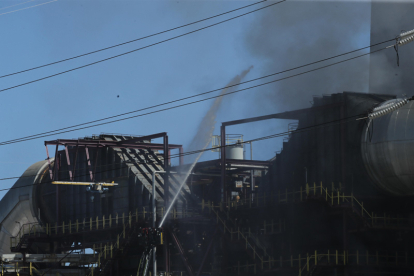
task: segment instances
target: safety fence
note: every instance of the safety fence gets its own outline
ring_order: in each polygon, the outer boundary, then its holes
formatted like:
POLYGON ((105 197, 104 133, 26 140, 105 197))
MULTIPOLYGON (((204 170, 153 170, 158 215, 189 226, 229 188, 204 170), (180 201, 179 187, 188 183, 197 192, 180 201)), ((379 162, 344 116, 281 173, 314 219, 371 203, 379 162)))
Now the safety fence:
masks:
POLYGON ((393 215, 385 213, 380 215, 374 212, 370 212, 364 207, 364 203, 356 198, 353 194, 347 195, 335 188, 333 182, 330 191, 328 187, 324 186, 321 181, 319 185, 313 184, 313 186, 308 184, 305 187, 301 186, 297 191, 289 191, 286 188, 285 191, 269 192, 268 194, 256 195, 253 200, 251 198, 232 200, 229 197, 225 202, 215 203, 203 199, 201 204, 203 211, 205 208, 212 209, 218 209, 221 211, 225 211, 236 210, 240 208, 252 208, 263 207, 271 205, 299 202, 303 202, 310 198, 322 200, 333 206, 348 206, 358 215, 364 219, 370 227, 376 227, 399 228, 403 227, 414 228, 414 218, 404 217, 400 215, 393 215))
MULTIPOLYGON (((246 250, 251 250, 253 260, 257 260, 258 262, 263 264, 264 260, 267 255, 266 248, 260 245, 257 237, 253 236, 249 228, 240 229, 240 227, 234 228, 234 229, 230 226, 231 224, 220 216, 218 211, 213 208, 209 208, 216 216, 216 221, 222 225, 224 234, 228 234, 231 241, 240 241, 244 243, 246 250), (247 229, 249 231, 244 231, 247 229)), ((282 231, 282 228, 285 224, 280 221, 277 223, 271 222, 270 224, 265 221, 264 224, 264 228, 270 228, 273 234, 275 229, 279 229, 279 231, 282 231)))
MULTIPOLYGON (((26 237, 31 236, 31 237, 44 235, 48 236, 65 234, 63 235, 88 232, 102 230, 109 230, 113 228, 125 227, 127 224, 130 228, 133 222, 143 222, 152 219, 152 212, 146 211, 150 208, 143 207, 140 212, 137 208, 135 212, 129 212, 128 214, 122 213, 122 215, 117 214, 113 215, 98 217, 72 221, 70 220, 66 222, 64 221, 60 224, 56 223, 52 224, 48 223, 41 225, 37 223, 31 223, 22 225, 18 234, 14 237, 10 237, 10 244, 11 248, 16 248, 26 237)), ((174 207, 169 211, 170 218, 174 220, 184 218, 190 218, 199 217, 200 213, 192 210, 184 209, 181 211, 177 211, 174 207)), ((165 213, 164 207, 158 209, 157 216, 163 217, 165 213)))
POLYGON ((345 250, 328 250, 319 252, 316 250, 311 254, 299 254, 295 256, 285 256, 273 257, 269 256, 267 260, 263 260, 260 265, 249 263, 250 262, 241 263, 240 261, 235 265, 227 268, 225 272, 232 275, 249 274, 256 274, 259 268, 260 269, 265 271, 281 269, 297 269, 299 276, 300 276, 313 270, 319 265, 324 267, 335 266, 382 266, 394 267, 403 266, 414 266, 414 256, 409 256, 408 252, 370 251, 361 251, 357 250, 351 251, 345 250))
POLYGON ((32 262, 21 265, 20 266, 18 262, 11 264, 6 264, 2 262, 1 262, 0 266, 1 266, 0 272, 0 276, 9 275, 15 275, 19 276, 21 274, 26 275, 28 274, 32 276, 33 275, 42 275, 32 262))
MULTIPOLYGON (((105 270, 105 265, 109 264, 108 263, 107 261, 104 266, 101 268, 101 263, 107 260, 108 259, 112 259, 114 255, 114 253, 120 250, 123 250, 123 247, 121 247, 121 239, 125 239, 126 237, 126 227, 124 227, 122 232, 121 233, 117 235, 116 242, 112 243, 112 242, 104 245, 100 244, 100 246, 93 244, 93 252, 94 258, 96 253, 94 252, 100 252, 98 253, 97 254, 97 261, 96 266, 92 266, 90 269, 88 276, 93 276, 97 271, 95 270, 105 270)), ((129 227, 131 227, 131 224, 129 224, 129 227)))
MULTIPOLYGON (((36 267, 36 263, 30 262, 25 262, 21 261, 23 262, 16 262, 12 264, 10 264, 0 263, 0 276, 4 276, 8 275, 9 276, 14 275, 18 276, 23 275, 38 276, 42 276, 48 273, 47 275, 54 274, 54 273, 50 271, 52 269, 40 269, 36 267)), ((87 270, 87 267, 82 267, 83 270, 87 270)), ((64 274, 56 273, 56 275, 62 275, 64 274)))

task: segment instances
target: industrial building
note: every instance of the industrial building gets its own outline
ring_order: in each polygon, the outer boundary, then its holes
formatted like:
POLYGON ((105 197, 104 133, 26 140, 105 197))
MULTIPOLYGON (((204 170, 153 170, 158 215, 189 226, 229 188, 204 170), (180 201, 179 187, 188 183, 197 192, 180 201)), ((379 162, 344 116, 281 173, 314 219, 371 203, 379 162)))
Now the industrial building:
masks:
POLYGON ((156 207, 156 226, 168 213, 156 243, 156 261, 157 275, 336 275, 413 274, 414 256, 412 251, 414 222, 412 148, 414 136, 412 102, 384 116, 372 119, 365 117, 372 108, 391 105, 396 101, 393 95, 344 92, 313 98, 313 105, 309 108, 222 123, 220 135, 213 137, 212 149, 220 152, 220 158, 196 163, 171 209, 167 210, 183 179, 182 174, 192 167, 183 163, 183 146, 169 143, 167 133, 139 136, 104 134, 72 140, 64 139, 45 141, 46 159, 30 166, 0 202, 0 245, 1 275, 139 275, 145 262, 148 275, 154 272, 153 263, 141 256, 149 247, 146 239, 153 224, 153 207, 156 207), (241 135, 229 135, 229 126, 273 119, 297 120, 288 128, 282 150, 271 160, 250 160, 249 147, 241 135), (180 158, 179 166, 171 166, 171 158, 180 158), (162 139, 162 143, 154 143, 153 139, 162 139))

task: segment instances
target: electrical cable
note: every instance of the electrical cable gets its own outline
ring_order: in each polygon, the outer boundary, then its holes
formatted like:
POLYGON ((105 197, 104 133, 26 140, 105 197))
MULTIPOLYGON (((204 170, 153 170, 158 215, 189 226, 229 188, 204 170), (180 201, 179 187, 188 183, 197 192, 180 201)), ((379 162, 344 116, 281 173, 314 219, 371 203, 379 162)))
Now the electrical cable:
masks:
MULTIPOLYGON (((45 132, 27 136, 6 141, 0 142, 0 146, 6 144, 13 142, 20 142, 20 140, 26 141, 27 138, 32 138, 38 136, 72 128, 106 120, 138 112, 162 106, 196 97, 208 94, 219 91, 225 88, 228 88, 255 81, 273 76, 295 70, 312 65, 325 61, 346 55, 388 42, 395 40, 391 39, 385 41, 368 46, 337 55, 314 62, 299 66, 295 67, 285 70, 270 74, 257 78, 242 82, 241 83, 219 88, 205 92, 190 96, 167 102, 136 110, 112 116, 83 123, 50 131, 45 132)), ((41 138, 47 136, 42 136, 41 138)))
POLYGON ((0 9, 1 10, 7 9, 13 7, 24 4, 35 1, 36 0, 31 0, 21 3, 16 4, 9 6, 1 8, 0 9))
POLYGON ((35 137, 25 138, 20 138, 3 142, 0 142, 0 146, 26 141, 37 139, 54 135, 59 134, 75 131, 108 124, 126 120, 130 119, 144 116, 185 106, 201 102, 220 97, 222 97, 237 93, 259 87, 273 83, 288 79, 302 75, 322 69, 348 61, 364 56, 372 54, 381 51, 385 50, 387 48, 382 48, 377 50, 350 58, 333 63, 316 68, 299 73, 289 76, 259 84, 249 87, 225 93, 225 94, 214 96, 199 100, 166 108, 153 111, 123 118, 110 121, 82 127, 56 132, 50 134, 40 135, 35 137))
MULTIPOLYGON (((103 48, 86 53, 57 61, 38 66, 8 74, 0 76, 0 78, 8 77, 14 75, 34 70, 53 65, 67 61, 90 55, 96 53, 103 51, 121 46, 141 40, 145 39, 165 33, 179 29, 185 27, 198 23, 218 17, 224 15, 243 9, 262 3, 268 0, 263 0, 242 7, 225 12, 212 16, 199 20, 186 24, 159 32, 145 36, 135 39, 114 45, 103 48)), ((30 0, 33 1, 35 0, 30 0)))
MULTIPOLYGON (((234 17, 200 28, 192 31, 163 40, 129 51, 107 58, 90 63, 77 67, 47 76, 13 86, 6 88, 0 89, 0 93, 6 91, 33 83, 47 79, 67 73, 80 69, 84 68, 116 58, 129 54, 160 44, 182 37, 214 26, 233 20, 238 18, 272 6, 273 6, 284 2, 288 0, 281 0, 281 1, 273 3, 263 7, 256 9, 234 17)), ((58 0, 53 0, 56 1, 58 0)))
MULTIPOLYGON (((24 8, 12 11, 1 13, 0 16, 7 14, 8 14, 24 10, 40 6, 54 2, 59 1, 57 0, 51 0, 53 1, 46 2, 39 4, 24 8)), ((29 0, 28 2, 30 2, 29 0)))

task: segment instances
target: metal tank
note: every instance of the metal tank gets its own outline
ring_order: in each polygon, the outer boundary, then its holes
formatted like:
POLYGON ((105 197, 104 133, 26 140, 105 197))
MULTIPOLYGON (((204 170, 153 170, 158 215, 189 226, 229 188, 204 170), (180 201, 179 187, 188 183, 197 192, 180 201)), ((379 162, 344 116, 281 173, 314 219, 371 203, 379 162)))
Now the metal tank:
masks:
POLYGON ((37 184, 41 182, 44 175, 48 167, 48 161, 40 161, 30 166, 16 182, 13 186, 0 201, 0 255, 3 254, 10 253, 10 236, 16 236, 22 226, 32 223, 39 223, 39 209, 36 197, 36 192, 37 184))
MULTIPOLYGON (((366 124, 362 133, 361 146, 363 162, 369 174, 379 188, 384 191, 392 195, 399 196, 407 196, 414 195, 414 101, 412 101, 402 107, 386 115, 372 120, 366 124)), ((391 100, 383 103, 379 106, 389 106, 391 102, 397 100, 391 100)))
POLYGON ((244 158, 244 151, 243 144, 235 144, 233 145, 228 145, 225 150, 226 150, 226 158, 229 159, 234 159, 243 160, 244 158))

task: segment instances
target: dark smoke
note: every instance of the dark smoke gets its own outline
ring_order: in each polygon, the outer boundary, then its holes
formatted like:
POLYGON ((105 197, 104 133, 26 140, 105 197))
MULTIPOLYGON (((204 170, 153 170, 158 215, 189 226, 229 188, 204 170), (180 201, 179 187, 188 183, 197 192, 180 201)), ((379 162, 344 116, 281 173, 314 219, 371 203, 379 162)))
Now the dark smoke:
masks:
MULTIPOLYGON (((255 19, 246 33, 245 44, 249 53, 258 59, 262 69, 261 75, 264 75, 301 65, 369 45, 369 18, 370 2, 316 2, 288 1, 257 14, 255 19)), ((339 93, 345 91, 368 92, 368 58, 360 59, 280 82, 261 88, 263 92, 257 93, 257 106, 261 111, 265 108, 270 112, 274 113, 291 109, 309 107, 312 100, 312 95, 339 93)), ((278 76, 273 79, 291 75, 278 76)), ((301 71, 311 69, 307 68, 301 71)))
MULTIPOLYGON (((397 66, 397 57, 396 52, 392 48, 372 55, 370 62, 370 93, 376 93, 395 94, 401 97, 401 94, 414 95, 414 78, 412 77, 414 69, 414 43, 410 43, 399 48, 400 66, 397 66)), ((391 1, 387 2, 372 2, 371 23, 371 40, 373 43, 395 38, 402 30, 406 31, 414 29, 414 2, 410 1, 398 2, 391 1)))

